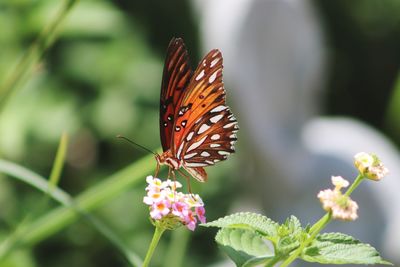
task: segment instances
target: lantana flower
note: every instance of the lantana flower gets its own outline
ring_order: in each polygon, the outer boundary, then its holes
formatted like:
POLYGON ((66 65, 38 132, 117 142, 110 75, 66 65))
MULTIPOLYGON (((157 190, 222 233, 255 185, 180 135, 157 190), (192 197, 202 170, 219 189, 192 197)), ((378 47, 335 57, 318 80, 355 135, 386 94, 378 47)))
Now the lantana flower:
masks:
POLYGON ((359 152, 361 153, 357 153, 354 157, 355 159, 354 163, 359 172, 363 175, 369 179, 377 181, 381 180, 383 177, 387 175, 389 171, 388 170, 379 159, 375 154, 371 154, 363 152, 359 152))
POLYGON ((347 187, 349 184, 349 182, 340 176, 332 176, 332 182, 335 187, 333 190, 329 189, 323 190, 319 192, 318 197, 323 205, 323 209, 327 211, 332 211, 332 217, 337 219, 352 221, 358 218, 357 211, 358 207, 357 203, 352 200, 349 196, 342 194, 341 189, 347 187))
POLYGON ((147 195, 143 198, 143 202, 149 206, 150 212, 150 216, 155 222, 163 224, 167 228, 172 229, 182 224, 192 231, 196 228, 197 221, 204 223, 206 222, 204 204, 200 196, 196 194, 185 194, 176 190, 183 186, 177 181, 165 180, 167 181, 162 181, 158 178, 152 176, 148 176, 145 181, 149 184, 146 188, 147 195))

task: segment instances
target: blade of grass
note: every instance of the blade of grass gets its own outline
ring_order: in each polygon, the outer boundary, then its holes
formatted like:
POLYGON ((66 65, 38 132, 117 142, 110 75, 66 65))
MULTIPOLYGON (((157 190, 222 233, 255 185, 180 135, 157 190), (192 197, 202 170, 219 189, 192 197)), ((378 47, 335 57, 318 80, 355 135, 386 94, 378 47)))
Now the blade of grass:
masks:
MULTIPOLYGON (((9 252, 11 252, 14 248, 18 247, 20 238, 23 235, 32 219, 38 215, 40 211, 45 210, 51 197, 50 193, 57 185, 61 175, 61 171, 63 166, 66 152, 67 142, 67 135, 64 133, 61 138, 56 157, 52 168, 51 177, 48 182, 47 191, 41 201, 39 201, 35 208, 28 213, 24 217, 15 228, 15 231, 7 236, 6 239, 1 242, 0 247, 0 260, 5 259, 9 252)), ((38 175, 38 177, 34 176, 32 179, 33 181, 39 179, 46 180, 38 175)))
MULTIPOLYGON (((80 194, 75 199, 75 204, 80 210, 89 211, 93 210, 103 205, 115 197, 141 182, 144 184, 145 176, 154 171, 154 160, 152 155, 149 155, 118 172, 106 178, 101 182, 92 187, 80 194)), ((37 243, 65 227, 78 219, 79 215, 71 209, 64 207, 59 207, 50 211, 39 218, 31 224, 31 230, 23 239, 23 244, 31 245, 37 243)), ((63 195, 56 189, 54 192, 55 197, 59 198, 63 195)), ((46 190, 47 184, 42 185, 38 183, 42 190, 46 190)), ((1 162, 0 160, 0 170, 2 170, 1 162)))
POLYGON ((9 76, 0 87, 0 108, 3 107, 6 101, 11 93, 12 89, 16 87, 20 81, 24 79, 28 72, 32 70, 34 65, 43 55, 48 48, 49 48, 56 38, 57 32, 62 22, 66 16, 72 8, 80 0, 66 0, 56 16, 53 21, 46 25, 46 26, 40 33, 36 39, 17 64, 9 76))
POLYGON ((68 139, 68 135, 64 132, 61 137, 59 145, 56 156, 50 176, 49 181, 49 190, 48 188, 49 193, 58 185, 61 175, 62 170, 64 165, 65 158, 67 151, 68 139))
MULTIPOLYGON (((19 235, 17 240, 14 238, 9 241, 2 243, 0 247, 0 258, 8 253, 13 246, 12 242, 17 242, 24 245, 31 245, 42 240, 61 228, 71 222, 75 220, 81 215, 88 221, 123 253, 128 261, 133 266, 141 266, 141 259, 134 253, 129 248, 114 232, 98 219, 85 211, 99 206, 92 206, 94 203, 101 204, 121 192, 129 188, 129 184, 134 184, 143 179, 144 175, 136 176, 137 178, 132 178, 126 174, 133 170, 144 169, 142 164, 133 164, 120 172, 112 176, 106 181, 95 187, 94 191, 101 192, 95 197, 84 193, 80 196, 83 200, 74 201, 67 193, 56 187, 52 191, 48 191, 48 184, 45 179, 27 169, 13 163, 4 160, 0 160, 0 171, 27 183, 43 192, 48 192, 52 198, 63 204, 65 206, 55 209, 31 224, 25 229, 18 231, 19 235), (120 186, 115 186, 110 189, 108 183, 116 183, 120 186), (42 226, 41 230, 37 231, 38 224, 42 226), (108 187, 112 192, 105 192, 108 187), (57 220, 52 222, 51 218, 57 220), (96 198, 100 196, 100 200, 96 198), (60 212, 61 218, 58 216, 60 212), (50 222, 47 218, 50 217, 50 222)), ((146 160, 139 161, 144 162, 149 161, 146 156, 146 160)), ((140 174, 140 171, 135 173, 140 174)))

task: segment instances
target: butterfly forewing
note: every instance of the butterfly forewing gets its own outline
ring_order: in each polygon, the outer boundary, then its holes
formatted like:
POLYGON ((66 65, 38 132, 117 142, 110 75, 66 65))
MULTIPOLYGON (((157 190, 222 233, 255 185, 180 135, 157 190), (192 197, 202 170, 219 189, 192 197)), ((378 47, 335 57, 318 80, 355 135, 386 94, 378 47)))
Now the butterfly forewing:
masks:
MULTIPOLYGON (((222 55, 218 50, 214 49, 208 53, 200 63, 193 75, 187 88, 182 96, 182 100, 178 105, 182 108, 176 114, 176 123, 174 135, 175 154, 177 158, 183 160, 185 167, 194 168, 200 168, 195 172, 202 173, 201 167, 212 165, 219 161, 226 159, 228 155, 234 151, 234 144, 236 140, 237 123, 225 102, 225 91, 222 79, 222 55)), ((193 175, 192 171, 186 169, 193 175)))
POLYGON ((182 39, 178 38, 173 38, 168 47, 167 54, 164 66, 160 99, 160 134, 163 151, 168 150, 171 146, 173 134, 175 116, 175 112, 181 99, 181 97, 188 85, 192 72, 189 65, 188 54, 182 39))

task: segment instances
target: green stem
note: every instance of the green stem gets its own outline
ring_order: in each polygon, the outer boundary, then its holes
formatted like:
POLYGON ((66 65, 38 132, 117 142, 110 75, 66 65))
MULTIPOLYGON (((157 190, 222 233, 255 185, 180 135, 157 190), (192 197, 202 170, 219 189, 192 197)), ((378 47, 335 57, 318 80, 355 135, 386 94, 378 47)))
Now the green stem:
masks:
POLYGON ((265 267, 272 267, 283 258, 281 256, 277 256, 275 257, 264 266, 265 267))
POLYGON ((165 230, 166 229, 156 224, 154 234, 152 239, 148 250, 143 263, 141 267, 145 267, 149 266, 152 256, 158 244, 161 237, 165 230))
POLYGON ((350 187, 345 193, 344 195, 346 196, 350 196, 350 195, 359 185, 364 179, 365 177, 361 174, 359 174, 356 178, 352 185, 350 187))
POLYGON ((0 107, 3 107, 6 100, 10 94, 12 89, 16 86, 29 71, 32 67, 36 61, 37 61, 42 57, 44 53, 50 46, 54 42, 57 31, 61 23, 72 8, 79 0, 66 0, 63 6, 52 22, 46 25, 46 26, 40 33, 37 38, 32 44, 27 51, 23 56, 14 69, 8 79, 7 78, 0 87, 0 107))
POLYGON ((303 252, 304 248, 308 246, 315 238, 318 233, 330 222, 331 218, 331 212, 329 212, 323 216, 320 220, 311 227, 311 229, 310 233, 311 233, 310 237, 305 240, 284 262, 279 266, 281 267, 285 267, 290 265, 293 261, 297 259, 299 255, 303 252))

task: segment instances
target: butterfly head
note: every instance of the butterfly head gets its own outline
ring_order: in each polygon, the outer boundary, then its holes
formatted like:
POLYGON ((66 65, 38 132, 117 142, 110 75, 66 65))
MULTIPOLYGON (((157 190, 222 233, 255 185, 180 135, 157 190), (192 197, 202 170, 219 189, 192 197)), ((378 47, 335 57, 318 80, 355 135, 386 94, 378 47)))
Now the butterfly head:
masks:
POLYGON ((170 150, 167 150, 160 155, 160 154, 156 154, 155 156, 156 160, 159 165, 166 165, 170 167, 171 169, 176 170, 182 167, 182 161, 177 158, 175 158, 170 150))

